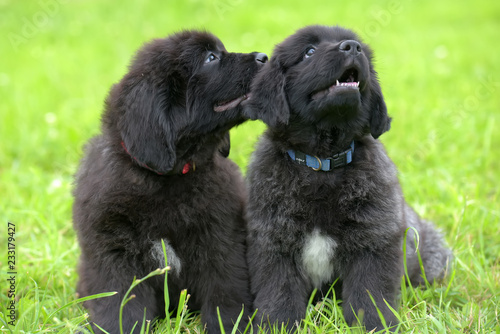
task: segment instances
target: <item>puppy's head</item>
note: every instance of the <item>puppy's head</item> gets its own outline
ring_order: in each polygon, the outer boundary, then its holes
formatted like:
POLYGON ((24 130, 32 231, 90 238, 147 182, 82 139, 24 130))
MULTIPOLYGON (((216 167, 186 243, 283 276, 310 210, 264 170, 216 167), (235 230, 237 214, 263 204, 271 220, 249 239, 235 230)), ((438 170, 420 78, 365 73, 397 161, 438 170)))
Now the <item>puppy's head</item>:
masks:
POLYGON ((103 118, 104 127, 114 133, 117 140, 121 140, 129 154, 146 166, 160 173, 167 173, 179 165, 185 164, 188 159, 205 145, 216 147, 230 128, 244 121, 242 116, 240 103, 249 97, 251 79, 267 59, 266 55, 254 53, 249 54, 229 53, 219 39, 209 33, 196 31, 183 31, 167 38, 154 40, 139 50, 126 75, 112 90, 107 101, 107 109, 103 118))
POLYGON ((358 36, 351 31, 339 27, 309 26, 298 31, 276 46, 271 60, 257 75, 252 85, 252 99, 248 104, 246 111, 251 119, 261 119, 271 127, 285 126, 290 122, 298 122, 305 125, 313 125, 323 128, 331 128, 350 129, 354 132, 370 132, 376 138, 389 129, 390 121, 375 70, 372 65, 372 52, 369 47, 361 42, 358 36))

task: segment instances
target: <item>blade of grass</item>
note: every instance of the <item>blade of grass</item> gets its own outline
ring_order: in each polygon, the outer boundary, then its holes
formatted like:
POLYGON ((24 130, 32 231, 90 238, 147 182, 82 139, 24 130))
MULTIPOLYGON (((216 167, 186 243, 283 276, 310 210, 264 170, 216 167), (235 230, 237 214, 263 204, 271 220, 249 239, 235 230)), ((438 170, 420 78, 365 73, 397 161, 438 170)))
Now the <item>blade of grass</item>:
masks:
MULTIPOLYGON (((165 273, 167 269, 168 268, 165 268, 161 269, 157 269, 151 272, 147 275, 144 277, 140 279, 135 279, 125 294, 120 305, 119 318, 119 322, 120 334, 124 334, 123 327, 123 309, 126 304, 136 296, 134 295, 130 295, 131 292, 135 287, 151 277, 161 275, 165 273)), ((136 327, 137 323, 133 326, 136 327)))
POLYGON ((102 293, 88 296, 80 298, 77 299, 69 302, 62 306, 58 308, 47 316, 45 320, 42 325, 42 328, 46 325, 48 320, 52 319, 57 313, 67 308, 76 304, 85 302, 86 301, 101 298, 112 296, 118 293, 116 292, 104 292, 106 293, 102 293))
POLYGON ((166 320, 170 325, 170 313, 169 311, 170 307, 170 303, 168 287, 168 272, 170 269, 168 266, 168 261, 166 251, 165 243, 163 239, 161 239, 162 249, 164 255, 165 263, 165 268, 167 268, 166 273, 165 271, 164 286, 164 295, 165 309, 166 320))

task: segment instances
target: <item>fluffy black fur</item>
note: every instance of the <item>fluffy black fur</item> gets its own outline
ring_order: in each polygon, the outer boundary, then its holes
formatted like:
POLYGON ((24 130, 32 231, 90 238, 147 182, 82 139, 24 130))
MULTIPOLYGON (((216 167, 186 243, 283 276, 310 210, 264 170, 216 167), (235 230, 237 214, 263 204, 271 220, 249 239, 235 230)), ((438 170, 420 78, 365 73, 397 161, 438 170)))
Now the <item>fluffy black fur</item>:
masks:
MULTIPOLYGON (((246 192, 239 168, 226 157, 229 147, 228 129, 244 121, 240 104, 247 96, 252 78, 267 59, 264 54, 248 54, 228 53, 219 39, 206 32, 184 31, 163 39, 153 40, 139 51, 123 79, 111 89, 102 119, 102 134, 90 140, 76 177, 73 213, 74 223, 81 249, 78 290, 81 297, 108 291, 118 291, 115 296, 85 302, 90 312, 94 330, 96 324, 111 333, 119 332, 119 305, 134 277, 142 277, 157 268, 166 266, 160 239, 166 241, 168 262, 172 269, 168 276, 170 306, 176 307, 181 289, 187 289, 191 296, 188 307, 193 310, 201 310, 202 319, 209 333, 220 333, 216 310, 219 306, 226 331, 231 329, 244 305, 245 311, 239 328, 245 328, 251 309, 251 299, 245 253, 246 229, 244 219, 246 192)), ((139 330, 145 308, 147 320, 165 316, 163 277, 158 276, 145 281, 131 292, 136 296, 124 308, 124 330, 129 333, 135 322, 139 330)))
MULTIPOLYGON (((389 325, 396 324, 396 318, 387 305, 394 307, 403 272, 403 244, 405 229, 414 227, 420 235, 419 249, 428 281, 443 277, 451 253, 443 244, 442 238, 431 223, 420 219, 405 202, 394 166, 377 138, 390 128, 390 120, 372 62, 372 51, 351 31, 338 27, 310 26, 298 31, 276 47, 272 58, 257 75, 252 86, 252 99, 248 103, 248 115, 254 119, 262 119, 269 126, 252 157, 248 170, 249 197, 248 214, 249 219, 248 257, 254 306, 271 323, 287 323, 289 328, 305 316, 307 300, 315 287, 324 295, 333 282, 337 298, 342 298, 345 318, 349 324, 355 323, 359 314, 368 330, 383 328, 370 294, 389 325), (317 171, 292 161, 286 151, 292 149, 324 159, 346 150, 354 139, 355 145, 352 163, 329 172, 317 171), (335 86, 337 82, 359 82, 359 88, 335 86)), ((407 259, 410 279, 415 285, 424 282, 415 250, 415 234, 409 230, 407 259)))

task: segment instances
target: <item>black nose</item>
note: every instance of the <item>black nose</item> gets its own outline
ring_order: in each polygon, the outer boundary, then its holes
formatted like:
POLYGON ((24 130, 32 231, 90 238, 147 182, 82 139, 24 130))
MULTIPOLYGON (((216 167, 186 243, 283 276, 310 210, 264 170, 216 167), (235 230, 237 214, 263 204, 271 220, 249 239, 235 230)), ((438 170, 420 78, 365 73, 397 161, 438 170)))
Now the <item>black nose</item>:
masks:
POLYGON ((340 50, 341 51, 351 55, 357 55, 362 52, 360 43, 354 40, 346 40, 341 43, 339 48, 340 50))
POLYGON ((268 60, 268 56, 264 53, 258 53, 256 56, 255 60, 262 63, 266 63, 268 60))

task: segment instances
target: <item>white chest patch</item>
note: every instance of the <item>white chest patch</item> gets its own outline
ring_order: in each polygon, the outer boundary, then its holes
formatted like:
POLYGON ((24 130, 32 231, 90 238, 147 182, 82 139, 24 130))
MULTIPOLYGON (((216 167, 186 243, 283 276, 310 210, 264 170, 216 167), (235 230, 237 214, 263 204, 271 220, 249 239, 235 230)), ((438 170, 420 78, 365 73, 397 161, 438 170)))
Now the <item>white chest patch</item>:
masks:
MULTIPOLYGON (((166 255, 167 255, 167 265, 171 268, 169 272, 177 276, 180 274, 182 265, 180 259, 176 254, 172 246, 164 239, 166 255)), ((153 245, 151 249, 151 253, 152 257, 156 260, 160 268, 165 268, 165 259, 162 247, 161 239, 153 242, 153 245)))
POLYGON ((329 282, 332 278, 333 272, 334 271, 333 260, 337 244, 334 239, 326 235, 322 235, 318 229, 315 229, 306 239, 304 245, 302 257, 302 263, 306 273, 308 274, 315 288, 320 288, 322 284, 329 282))

